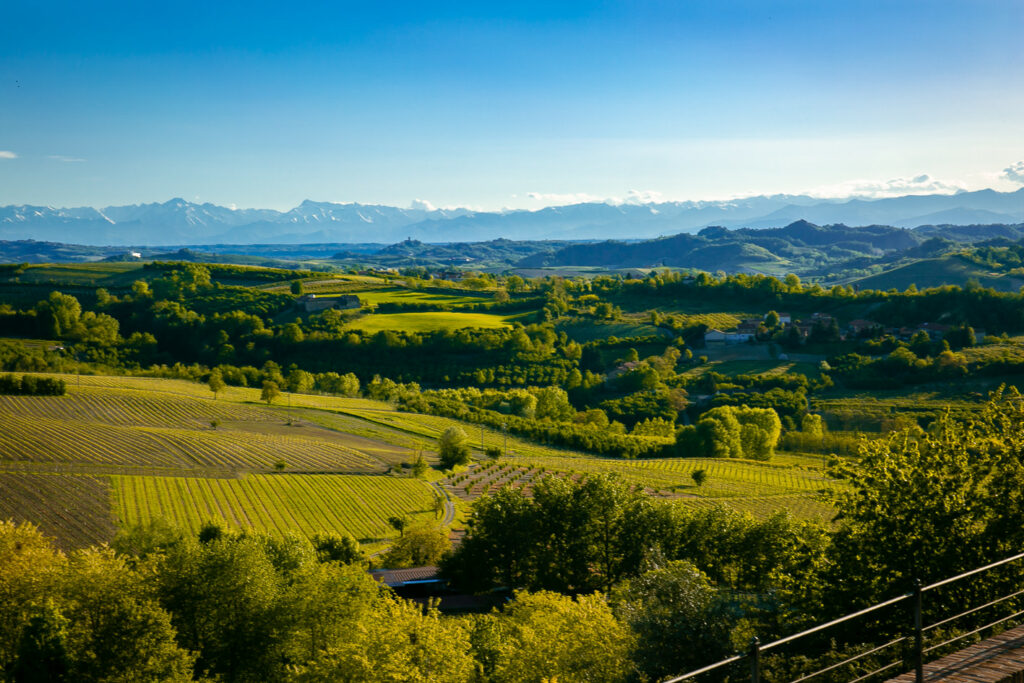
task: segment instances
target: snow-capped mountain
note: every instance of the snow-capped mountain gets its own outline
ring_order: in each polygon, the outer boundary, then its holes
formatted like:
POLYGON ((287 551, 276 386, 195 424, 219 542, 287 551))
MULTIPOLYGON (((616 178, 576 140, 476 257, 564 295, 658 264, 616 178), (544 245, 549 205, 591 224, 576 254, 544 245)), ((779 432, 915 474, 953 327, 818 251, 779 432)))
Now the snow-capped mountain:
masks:
POLYGON ((389 243, 411 238, 427 242, 508 239, 642 239, 695 231, 713 225, 762 228, 786 226, 803 218, 819 225, 837 224, 858 225, 881 224, 908 227, 931 224, 1004 223, 1024 222, 1024 188, 1015 192, 1002 193, 991 190, 944 195, 912 195, 872 200, 857 198, 841 200, 788 195, 760 196, 721 201, 630 204, 584 203, 530 211, 476 212, 465 209, 433 210, 362 204, 306 201, 286 212, 264 209, 232 209, 208 203, 198 204, 177 198, 165 202, 126 206, 61 208, 22 205, 0 207, 0 240, 30 239, 94 245, 135 245, 226 244, 335 242, 340 243, 389 243))

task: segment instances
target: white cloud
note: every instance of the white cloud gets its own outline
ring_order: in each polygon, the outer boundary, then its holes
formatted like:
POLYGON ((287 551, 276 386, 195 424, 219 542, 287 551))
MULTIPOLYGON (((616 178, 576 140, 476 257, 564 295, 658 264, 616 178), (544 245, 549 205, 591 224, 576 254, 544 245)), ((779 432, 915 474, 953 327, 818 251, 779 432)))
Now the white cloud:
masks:
POLYGON ((19 158, 17 154, 11 151, 4 150, 0 150, 0 159, 14 159, 19 158))
POLYGON ((623 203, 632 204, 639 204, 660 203, 664 201, 663 193, 652 190, 629 190, 623 203))
POLYGON ((1024 161, 1019 161, 1004 169, 1000 177, 1011 182, 1019 184, 1024 184, 1024 161))
POLYGON ((909 178, 896 178, 883 181, 859 179, 813 189, 807 192, 810 196, 825 198, 860 197, 871 198, 881 198, 908 195, 935 194, 951 194, 967 189, 963 183, 943 181, 924 174, 909 178))
POLYGON ((73 163, 84 162, 87 161, 83 158, 73 157, 61 155, 51 155, 47 157, 50 158, 49 159, 67 163, 73 163))
POLYGON ((604 202, 606 199, 587 193, 552 193, 530 192, 526 194, 530 199, 541 202, 546 206, 560 206, 583 203, 604 202))
POLYGON ((567 193, 553 193, 531 192, 526 195, 529 199, 542 203, 546 206, 560 206, 584 203, 604 203, 615 206, 626 204, 634 205, 663 202, 665 200, 661 192, 650 190, 637 190, 631 189, 626 192, 625 196, 619 196, 604 197, 585 192, 567 193))
POLYGON ((430 202, 426 200, 420 199, 413 199, 409 207, 414 210, 435 211, 436 207, 430 202))

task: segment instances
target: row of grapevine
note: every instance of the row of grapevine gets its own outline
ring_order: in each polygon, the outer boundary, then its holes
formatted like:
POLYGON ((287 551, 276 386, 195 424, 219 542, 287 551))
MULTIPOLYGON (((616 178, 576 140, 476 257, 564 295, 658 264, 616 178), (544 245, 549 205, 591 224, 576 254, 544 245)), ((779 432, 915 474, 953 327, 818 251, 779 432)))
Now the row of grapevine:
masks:
POLYGON ((224 429, 194 429, 136 428, 42 417, 29 417, 7 414, 3 416, 4 428, 0 433, 0 452, 5 461, 85 463, 131 467, 157 467, 270 469, 281 459, 291 468, 339 471, 381 471, 384 467, 378 460, 343 444, 341 439, 333 440, 264 434, 248 431, 224 429))
POLYGON ((28 521, 38 525, 44 534, 55 538, 58 545, 66 550, 111 540, 114 532, 114 524, 110 508, 110 485, 109 478, 83 475, 66 475, 0 471, 0 519, 12 519, 18 522, 28 521))
POLYGON ((309 536, 318 533, 345 533, 367 542, 373 542, 393 537, 395 533, 386 520, 390 517, 407 515, 416 518, 432 518, 433 491, 420 480, 385 476, 355 475, 252 475, 238 479, 216 479, 175 477, 113 476, 115 511, 120 522, 130 524, 161 517, 194 532, 205 520, 221 521, 234 528, 251 528, 279 535, 294 531, 309 536))

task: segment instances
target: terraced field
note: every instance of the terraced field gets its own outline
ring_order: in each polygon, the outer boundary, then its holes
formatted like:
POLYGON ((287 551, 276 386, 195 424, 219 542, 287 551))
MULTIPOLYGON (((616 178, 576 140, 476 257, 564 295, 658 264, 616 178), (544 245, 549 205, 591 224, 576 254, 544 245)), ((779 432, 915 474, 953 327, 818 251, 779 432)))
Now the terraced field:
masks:
POLYGON ((761 516, 784 508, 803 518, 827 519, 832 512, 819 493, 837 486, 823 476, 819 459, 783 454, 775 465, 731 460, 670 459, 633 461, 604 458, 530 442, 499 431, 437 416, 397 412, 386 403, 364 399, 294 394, 280 398, 272 407, 258 402, 258 389, 229 387, 215 399, 205 385, 188 381, 116 376, 65 376, 69 393, 62 397, 0 397, 0 495, 0 515, 35 520, 67 547, 109 540, 116 525, 163 516, 192 530, 208 519, 280 533, 345 532, 379 545, 394 534, 385 520, 394 513, 430 518, 434 491, 423 481, 384 473, 412 460, 418 450, 435 463, 436 439, 451 425, 461 425, 480 459, 483 446, 502 449, 501 473, 488 461, 448 477, 449 492, 466 502, 503 483, 527 485, 539 474, 580 478, 598 472, 613 472, 649 492, 688 505, 723 504, 761 516), (708 470, 708 483, 696 488, 690 475, 697 468, 708 470), (273 472, 283 460, 285 473, 273 472))
POLYGON ((282 416, 264 408, 209 400, 201 401, 158 393, 124 392, 72 386, 65 397, 28 397, 0 396, 0 411, 6 428, 0 432, 0 462, 11 461, 80 463, 126 467, 271 469, 281 459, 293 468, 369 472, 386 470, 385 463, 345 443, 345 435, 313 427, 284 428, 282 416))
POLYGON ((440 312, 412 312, 408 313, 375 314, 362 317, 349 324, 350 328, 373 332, 388 330, 402 330, 415 332, 467 328, 480 328, 491 329, 511 326, 509 317, 482 313, 440 312))
POLYGON ((357 293, 361 301, 374 305, 382 303, 403 303, 454 306, 483 303, 488 303, 493 299, 489 296, 472 295, 460 290, 455 290, 451 293, 432 291, 411 290, 406 288, 393 287, 393 288, 370 289, 362 290, 357 293))
POLYGON ((393 538, 396 533, 387 523, 387 517, 407 515, 413 518, 432 519, 433 490, 421 480, 385 476, 276 474, 272 475, 252 475, 238 479, 135 476, 112 476, 114 509, 119 520, 128 523, 144 522, 156 518, 163 518, 195 532, 206 521, 221 521, 234 528, 251 528, 280 536, 290 532, 310 536, 319 533, 348 533, 364 543, 370 544, 393 538))
POLYGON ((496 462, 470 467, 467 471, 451 475, 441 482, 452 494, 467 502, 505 485, 523 486, 529 492, 534 482, 545 476, 570 477, 576 479, 603 472, 614 472, 626 482, 642 488, 651 495, 677 500, 686 505, 723 504, 762 517, 786 509, 799 518, 827 521, 833 512, 825 497, 839 485, 826 477, 819 470, 724 459, 666 459, 634 460, 510 457, 496 462), (691 476, 696 469, 704 469, 708 476, 703 486, 697 487, 691 476))
POLYGON ((110 504, 110 483, 108 477, 17 472, 1 472, 0 477, 0 519, 12 519, 17 522, 29 521, 39 526, 43 533, 55 539, 59 547, 66 549, 88 545, 113 538, 115 526, 110 504))

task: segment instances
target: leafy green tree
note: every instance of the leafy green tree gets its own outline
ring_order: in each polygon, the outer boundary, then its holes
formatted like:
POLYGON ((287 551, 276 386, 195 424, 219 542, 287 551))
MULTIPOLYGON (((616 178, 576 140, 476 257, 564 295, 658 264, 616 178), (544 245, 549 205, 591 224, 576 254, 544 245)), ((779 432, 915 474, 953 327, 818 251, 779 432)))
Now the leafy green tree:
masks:
POLYGON ((781 422, 776 412, 770 408, 752 408, 745 406, 719 406, 704 413, 698 423, 697 431, 704 444, 707 454, 713 457, 742 457, 761 460, 771 459, 781 434, 781 422))
POLYGON ((68 680, 71 672, 72 663, 67 651, 67 630, 68 622, 50 599, 45 604, 36 610, 36 614, 30 618, 21 633, 17 649, 17 658, 10 671, 10 679, 15 683, 55 683, 68 680))
MULTIPOLYGON (((1024 403, 1014 390, 1005 394, 998 393, 980 410, 974 411, 969 419, 961 420, 945 414, 924 433, 905 431, 862 443, 860 457, 837 462, 833 473, 850 483, 837 500, 839 526, 833 544, 831 568, 827 578, 846 600, 832 602, 839 609, 881 598, 910 585, 915 578, 927 583, 1014 554, 1024 545, 1024 403)), ((983 589, 984 580, 970 584, 983 589)))
POLYGON ((514 601, 495 620, 500 639, 491 680, 498 682, 532 681, 538 683, 547 680, 572 681, 614 682, 627 680, 631 672, 630 651, 632 639, 628 628, 616 619, 603 596, 599 594, 583 595, 574 598, 550 592, 526 593, 517 591, 514 601))
POLYGON ((122 556, 136 560, 143 560, 154 554, 163 552, 184 540, 185 536, 181 529, 172 525, 162 518, 155 518, 148 521, 120 527, 110 546, 122 556))
POLYGON ((429 467, 421 452, 417 452, 417 455, 412 464, 411 470, 413 475, 418 478, 424 478, 426 475, 429 467))
POLYGON ((440 518, 444 514, 447 504, 446 498, 441 495, 435 495, 432 502, 432 511, 434 512, 435 518, 440 518))
POLYGON ((67 646, 72 664, 73 679, 77 681, 192 681, 193 656, 178 646, 170 615, 154 600, 139 574, 131 569, 125 559, 116 555, 112 550, 91 548, 73 553, 69 559, 68 571, 64 578, 63 612, 68 619, 67 646))
POLYGON ((365 557, 357 541, 352 537, 348 535, 339 536, 331 534, 317 534, 310 538, 319 562, 338 562, 348 564, 361 562, 365 557))
POLYGON ((44 332, 56 338, 62 338, 70 334, 79 323, 82 312, 81 303, 73 296, 53 291, 46 300, 40 302, 36 307, 37 315, 42 322, 45 328, 44 332))
POLYGON ((278 384, 272 381, 264 381, 262 387, 260 400, 266 402, 268 406, 271 405, 274 400, 281 396, 278 384))
POLYGON ((207 382, 209 389, 213 392, 216 399, 220 391, 224 389, 226 385, 224 381, 222 373, 219 368, 216 368, 211 371, 209 378, 207 382))
POLYGON ((801 420, 801 431, 807 436, 815 439, 819 439, 823 438, 826 430, 826 425, 821 415, 810 413, 806 413, 801 420))
POLYGON ((691 477, 695 484, 699 487, 703 486, 708 478, 708 474, 706 469, 700 468, 695 470, 691 473, 691 477))
POLYGON ((446 528, 438 528, 426 523, 421 523, 410 528, 401 535, 400 539, 393 544, 381 559, 382 565, 391 568, 398 568, 435 565, 451 546, 446 528))
POLYGON ((304 341, 305 335, 300 326, 293 322, 285 325, 281 331, 281 339, 287 344, 293 345, 304 341))
POLYGON ((555 421, 563 421, 573 419, 575 411, 569 401, 567 392, 560 387, 550 386, 535 391, 537 401, 535 411, 535 416, 537 420, 548 419, 555 421))
POLYGON ((308 393, 312 388, 314 384, 314 377, 310 373, 294 367, 289 373, 287 379, 287 386, 289 391, 295 393, 308 393))
POLYGON ((457 465, 462 465, 468 463, 470 458, 470 449, 468 437, 463 429, 457 426, 451 426, 444 431, 439 439, 438 452, 441 466, 445 469, 450 469, 457 465))
POLYGON ((675 561, 637 576, 616 587, 611 600, 616 617, 629 628, 635 637, 632 658, 647 677, 659 679, 690 670, 728 655, 731 624, 723 601, 707 577, 689 561, 675 561))
POLYGON ((388 524, 394 529, 400 533, 400 536, 404 535, 405 531, 409 524, 409 519, 404 516, 396 516, 388 517, 388 524))
POLYGON ((53 548, 37 527, 29 523, 17 524, 11 521, 0 520, 0 671, 7 671, 16 658, 22 631, 33 617, 38 616, 37 607, 59 593, 59 581, 65 565, 65 558, 53 548))
POLYGON ((298 296, 303 294, 303 282, 300 280, 293 280, 290 285, 290 292, 294 295, 298 296))
POLYGON ((342 633, 329 644, 323 656, 307 665, 296 667, 292 675, 296 683, 318 683, 322 681, 400 681, 412 683, 462 683, 473 680, 476 666, 472 656, 466 621, 441 617, 435 609, 424 610, 420 605, 386 595, 375 601, 370 611, 358 620, 356 627, 342 633))
POLYGON ((204 544, 189 540, 171 548, 161 562, 158 577, 158 593, 161 602, 170 613, 181 646, 197 654, 196 669, 200 674, 217 675, 230 682, 252 682, 282 679, 284 672, 282 649, 287 647, 288 613, 282 609, 282 591, 287 579, 276 567, 272 558, 274 546, 266 539, 255 535, 225 534, 204 544))
POLYGON ((386 589, 372 579, 361 564, 355 563, 311 561, 301 552, 299 560, 287 573, 287 585, 280 594, 281 653, 294 667, 314 665, 325 659, 335 643, 342 641, 359 632, 363 621, 372 617, 374 606, 381 598, 386 589))
POLYGON ((537 512, 535 503, 513 487, 501 487, 497 492, 482 497, 474 501, 467 525, 469 532, 452 555, 442 559, 442 572, 460 586, 472 591, 485 591, 495 586, 522 587, 533 585, 535 581, 533 554, 537 539, 536 530, 537 512))

